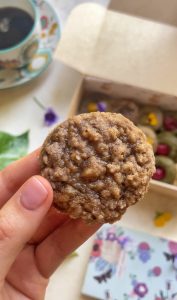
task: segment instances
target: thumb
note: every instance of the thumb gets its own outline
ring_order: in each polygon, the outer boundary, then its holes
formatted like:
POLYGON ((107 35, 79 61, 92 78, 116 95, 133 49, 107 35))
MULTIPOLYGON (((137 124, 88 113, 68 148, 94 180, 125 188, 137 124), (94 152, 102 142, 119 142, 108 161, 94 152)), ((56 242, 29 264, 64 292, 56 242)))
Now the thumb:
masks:
POLYGON ((4 279, 15 260, 18 255, 24 247, 25 245, 31 238, 39 226, 42 220, 51 206, 53 196, 52 189, 49 183, 43 178, 39 176, 35 176, 28 180, 20 189, 3 207, 0 211, 0 277, 0 281, 4 279))

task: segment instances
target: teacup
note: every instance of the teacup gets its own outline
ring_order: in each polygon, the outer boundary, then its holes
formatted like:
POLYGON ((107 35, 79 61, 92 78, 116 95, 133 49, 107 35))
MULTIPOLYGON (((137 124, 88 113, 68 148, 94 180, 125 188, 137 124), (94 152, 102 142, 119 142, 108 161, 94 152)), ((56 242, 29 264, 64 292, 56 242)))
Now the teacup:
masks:
POLYGON ((37 51, 39 46, 40 26, 40 21, 38 15, 38 9, 32 0, 0 0, 0 67, 13 69, 22 67, 29 63, 34 55, 37 51))

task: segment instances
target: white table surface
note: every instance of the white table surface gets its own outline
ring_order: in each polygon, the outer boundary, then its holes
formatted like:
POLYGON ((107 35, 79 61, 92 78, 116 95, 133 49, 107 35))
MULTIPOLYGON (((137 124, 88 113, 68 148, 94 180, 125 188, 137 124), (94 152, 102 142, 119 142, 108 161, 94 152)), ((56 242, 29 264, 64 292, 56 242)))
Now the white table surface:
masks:
MULTIPOLYGON (((41 102, 47 106, 53 107, 58 113, 60 117, 60 121, 66 119, 72 95, 79 75, 74 71, 68 68, 56 60, 43 75, 38 79, 21 87, 0 91, 0 130, 15 134, 19 134, 30 128, 30 147, 29 152, 41 145, 49 130, 52 130, 43 126, 43 111, 33 102, 33 96, 36 96, 41 102)), ((46 300, 74 300, 85 299, 84 297, 80 297, 80 292, 83 280, 90 249, 91 243, 89 241, 79 249, 79 256, 70 260, 65 262, 56 272, 51 279, 46 296, 46 300)), ((71 9, 76 5, 88 1, 72 0, 51 0, 49 1, 57 9, 62 28, 71 9)), ((96 2, 104 5, 108 4, 108 0, 93 0, 92 2, 96 2)))

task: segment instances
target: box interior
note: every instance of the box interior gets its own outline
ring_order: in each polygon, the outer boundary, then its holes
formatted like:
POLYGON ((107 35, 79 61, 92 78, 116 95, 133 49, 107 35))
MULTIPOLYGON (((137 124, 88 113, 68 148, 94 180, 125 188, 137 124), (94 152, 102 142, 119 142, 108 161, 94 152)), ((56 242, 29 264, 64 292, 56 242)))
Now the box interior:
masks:
POLYGON ((174 96, 161 93, 133 86, 127 84, 111 82, 110 81, 102 80, 98 78, 90 77, 85 77, 79 85, 77 95, 75 95, 75 99, 73 100, 75 104, 75 111, 72 112, 72 114, 76 114, 78 110, 79 104, 85 96, 94 94, 99 93, 109 97, 110 98, 114 98, 118 100, 124 98, 130 99, 141 104, 146 105, 151 105, 159 107, 165 110, 177 110, 177 96, 174 96))

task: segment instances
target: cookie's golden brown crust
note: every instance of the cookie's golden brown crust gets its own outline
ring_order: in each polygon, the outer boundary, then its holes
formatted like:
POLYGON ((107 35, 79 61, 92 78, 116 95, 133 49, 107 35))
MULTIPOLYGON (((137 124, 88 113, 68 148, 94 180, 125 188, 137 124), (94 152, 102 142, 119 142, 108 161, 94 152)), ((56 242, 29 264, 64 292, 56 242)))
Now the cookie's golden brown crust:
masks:
POLYGON ((53 132, 49 135, 44 143, 41 153, 40 159, 41 163, 41 174, 48 179, 52 186, 54 191, 54 202, 60 211, 68 213, 73 218, 81 218, 91 223, 93 222, 104 223, 108 222, 112 223, 119 219, 129 206, 134 204, 142 198, 147 190, 148 184, 151 177, 155 170, 154 156, 151 146, 147 143, 145 135, 130 121, 121 115, 113 113, 101 113, 97 112, 75 116, 55 128, 53 132))

